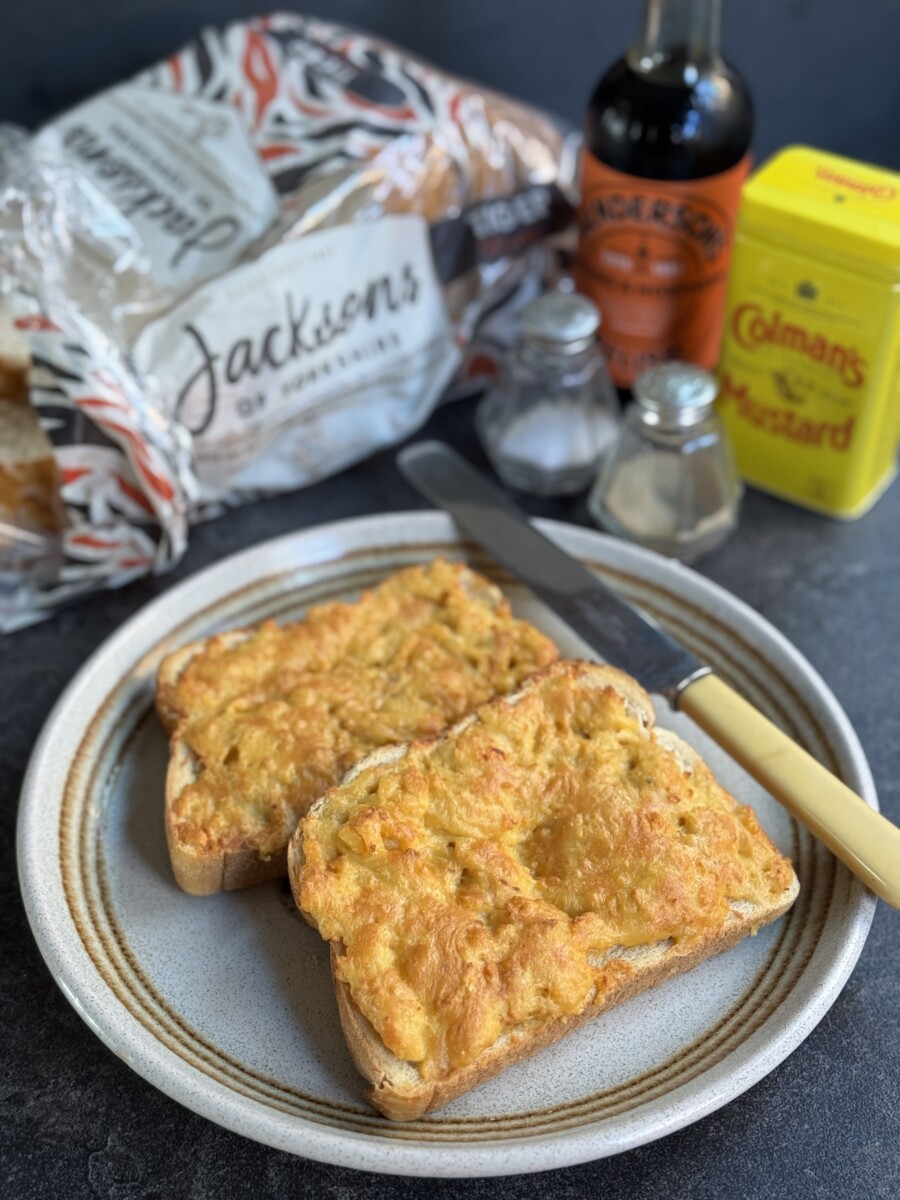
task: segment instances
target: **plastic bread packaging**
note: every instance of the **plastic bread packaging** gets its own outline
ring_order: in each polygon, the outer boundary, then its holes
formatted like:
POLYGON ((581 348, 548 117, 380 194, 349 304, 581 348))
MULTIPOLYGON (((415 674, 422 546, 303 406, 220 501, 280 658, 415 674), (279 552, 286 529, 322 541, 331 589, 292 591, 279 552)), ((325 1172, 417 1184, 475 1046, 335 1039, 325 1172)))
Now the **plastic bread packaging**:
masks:
POLYGON ((22 285, 27 273, 21 269, 13 288, 5 293, 0 315, 0 382, 7 386, 0 394, 0 633, 35 623, 97 588, 120 586, 152 571, 164 569, 179 559, 186 545, 189 497, 196 492, 188 437, 165 416, 110 343, 65 300, 44 300, 37 290, 22 285), (25 371, 21 389, 9 390, 11 358, 2 356, 12 342, 24 351, 25 371))
POLYGON ((170 566, 185 549, 191 522, 258 496, 305 486, 404 438, 422 424, 442 397, 473 389, 494 370, 514 332, 516 314, 555 274, 558 251, 570 246, 579 144, 577 134, 525 105, 461 81, 381 39, 294 14, 278 14, 205 32, 173 57, 68 111, 31 137, 9 127, 0 131, 0 393, 5 393, 4 364, 27 362, 27 398, 52 446, 57 527, 38 531, 0 498, 0 631, 33 621, 74 596, 170 566), (47 549, 25 570, 22 547, 40 543, 47 549))

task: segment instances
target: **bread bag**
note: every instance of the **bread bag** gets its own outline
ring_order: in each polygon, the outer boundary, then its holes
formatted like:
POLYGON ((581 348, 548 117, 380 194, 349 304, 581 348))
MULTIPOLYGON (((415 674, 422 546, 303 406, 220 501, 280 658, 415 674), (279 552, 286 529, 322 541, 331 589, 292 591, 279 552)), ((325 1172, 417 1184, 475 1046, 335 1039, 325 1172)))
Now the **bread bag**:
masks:
POLYGON ((54 448, 65 518, 60 569, 39 595, 0 593, 0 630, 31 620, 75 595, 168 566, 184 551, 189 522, 250 498, 306 485, 414 432, 448 391, 470 388, 496 368, 520 307, 554 274, 557 252, 570 239, 578 141, 574 132, 527 106, 462 81, 380 38, 303 16, 281 13, 206 31, 163 62, 65 112, 33 136, 0 129, 0 289, 6 325, 21 339, 31 364, 28 395, 54 448))

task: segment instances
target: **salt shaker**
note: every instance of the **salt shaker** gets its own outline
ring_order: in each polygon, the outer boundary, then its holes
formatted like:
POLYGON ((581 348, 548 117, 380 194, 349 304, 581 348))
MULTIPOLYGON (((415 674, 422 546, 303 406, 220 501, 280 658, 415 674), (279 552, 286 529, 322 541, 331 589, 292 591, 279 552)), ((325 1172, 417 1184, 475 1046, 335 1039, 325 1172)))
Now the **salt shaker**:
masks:
POLYGON ((482 444, 498 475, 508 486, 540 495, 570 494, 587 488, 596 475, 601 456, 614 440, 619 418, 619 403, 595 339, 601 316, 591 300, 574 293, 546 293, 529 304, 522 314, 522 337, 509 356, 496 387, 480 402, 475 421, 482 444))
POLYGON ((651 368, 634 382, 634 402, 626 415, 619 438, 604 463, 587 503, 593 519, 608 531, 685 562, 695 561, 720 545, 737 525, 742 490, 727 435, 713 406, 717 391, 716 379, 707 372, 687 364, 674 362, 651 368))

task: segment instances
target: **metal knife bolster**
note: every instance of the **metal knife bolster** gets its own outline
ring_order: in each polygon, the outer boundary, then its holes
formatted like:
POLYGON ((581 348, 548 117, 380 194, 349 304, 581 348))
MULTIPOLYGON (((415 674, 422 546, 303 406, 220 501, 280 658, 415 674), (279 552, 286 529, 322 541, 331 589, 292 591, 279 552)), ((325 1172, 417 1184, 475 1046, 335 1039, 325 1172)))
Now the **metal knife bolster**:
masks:
POLYGON ((664 695, 674 705, 680 692, 691 682, 710 670, 662 631, 657 624, 620 599, 583 566, 530 525, 526 516, 497 488, 488 482, 451 448, 434 440, 411 445, 399 453, 397 463, 405 478, 423 495, 451 514, 461 529, 527 586, 583 639, 606 659, 635 677, 649 691, 664 695))

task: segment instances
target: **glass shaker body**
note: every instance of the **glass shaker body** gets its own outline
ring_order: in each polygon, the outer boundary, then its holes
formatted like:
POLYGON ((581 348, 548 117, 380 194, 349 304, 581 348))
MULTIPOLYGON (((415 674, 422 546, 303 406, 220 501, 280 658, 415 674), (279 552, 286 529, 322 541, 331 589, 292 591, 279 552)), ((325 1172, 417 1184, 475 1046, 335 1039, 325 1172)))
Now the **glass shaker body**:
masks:
POLYGON ((712 405, 716 390, 714 379, 698 369, 668 363, 640 377, 635 387, 636 403, 629 408, 618 439, 603 465, 587 503, 593 520, 610 532, 685 562, 693 562, 715 550, 737 526, 742 489, 731 450, 721 422, 712 405), (651 375, 664 384, 666 371, 672 379, 680 372, 696 381, 701 377, 706 381, 703 401, 692 405, 648 404, 642 401, 641 387, 651 375))
POLYGON ((477 409, 476 425, 482 444, 498 475, 507 486, 540 495, 558 495, 586 490, 596 475, 599 462, 615 438, 619 420, 619 404, 594 337, 599 320, 592 305, 589 321, 584 298, 566 295, 541 296, 525 311, 525 334, 509 355, 496 385, 486 396, 477 409), (559 318, 563 309, 568 310, 568 325, 559 318))

